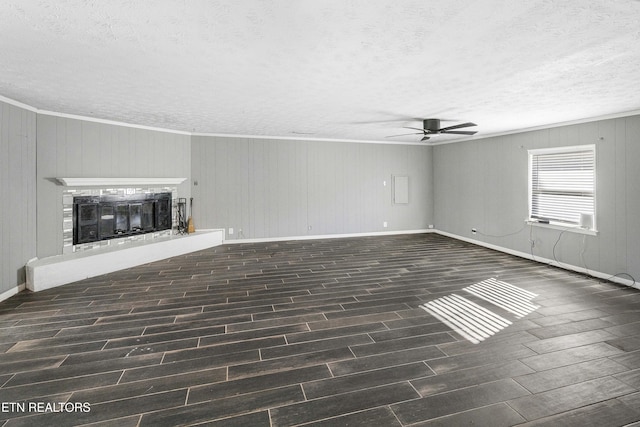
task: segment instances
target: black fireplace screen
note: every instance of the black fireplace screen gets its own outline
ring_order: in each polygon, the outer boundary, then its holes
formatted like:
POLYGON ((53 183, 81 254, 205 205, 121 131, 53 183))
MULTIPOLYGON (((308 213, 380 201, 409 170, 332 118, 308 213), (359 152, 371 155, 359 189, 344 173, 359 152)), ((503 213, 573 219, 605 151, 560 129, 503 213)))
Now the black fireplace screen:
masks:
POLYGON ((171 193, 156 193, 154 194, 141 194, 125 196, 84 196, 74 197, 74 207, 73 211, 74 223, 73 244, 86 243, 170 229, 172 228, 171 193))

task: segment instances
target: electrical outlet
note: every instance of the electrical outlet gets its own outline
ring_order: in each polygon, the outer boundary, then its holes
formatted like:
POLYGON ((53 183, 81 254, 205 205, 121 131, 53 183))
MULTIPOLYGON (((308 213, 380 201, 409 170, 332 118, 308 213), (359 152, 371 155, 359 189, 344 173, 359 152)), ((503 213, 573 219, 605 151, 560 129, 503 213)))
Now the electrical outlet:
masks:
POLYGON ((433 229, 434 227, 434 225, 433 224, 429 224, 428 227, 429 229, 433 229))
POLYGON ((228 234, 231 235, 235 234, 234 233, 234 229, 230 227, 228 230, 228 234))
POLYGON ((386 221, 384 222, 383 223, 383 228, 387 228, 387 224, 388 225, 386 221))

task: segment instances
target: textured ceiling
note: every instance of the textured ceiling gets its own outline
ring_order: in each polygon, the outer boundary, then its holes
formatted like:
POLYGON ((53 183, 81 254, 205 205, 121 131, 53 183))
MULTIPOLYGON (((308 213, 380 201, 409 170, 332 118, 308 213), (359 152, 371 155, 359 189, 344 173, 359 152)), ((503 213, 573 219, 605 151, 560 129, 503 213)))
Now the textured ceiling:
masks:
MULTIPOLYGON (((382 141, 419 141, 420 135, 386 139, 390 135, 409 132, 401 127, 422 125, 413 119, 436 117, 448 120, 443 126, 469 121, 478 123, 476 137, 640 109, 640 1, 626 0, 240 0, 107 0, 3 0, 0 4, 0 95, 42 110, 196 133, 382 141)), ((431 140, 446 141, 457 137, 441 135, 431 140)))

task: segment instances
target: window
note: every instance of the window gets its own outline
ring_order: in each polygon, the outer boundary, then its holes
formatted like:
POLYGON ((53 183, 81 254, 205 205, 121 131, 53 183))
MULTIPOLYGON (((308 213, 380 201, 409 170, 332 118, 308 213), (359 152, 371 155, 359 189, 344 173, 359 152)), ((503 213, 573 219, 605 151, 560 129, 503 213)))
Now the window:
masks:
POLYGON ((529 150, 529 216, 532 221, 555 223, 559 225, 581 227, 595 230, 595 144, 582 146, 529 150))

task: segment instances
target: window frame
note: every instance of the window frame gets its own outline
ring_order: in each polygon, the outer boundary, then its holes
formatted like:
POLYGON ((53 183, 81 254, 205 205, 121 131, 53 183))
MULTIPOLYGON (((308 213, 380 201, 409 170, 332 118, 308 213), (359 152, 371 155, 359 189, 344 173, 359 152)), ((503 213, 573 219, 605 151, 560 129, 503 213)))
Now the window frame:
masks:
POLYGON ((597 153, 595 144, 580 145, 560 147, 533 149, 528 150, 528 216, 526 222, 532 224, 546 226, 552 228, 577 231, 589 234, 593 234, 597 233, 597 224, 596 220, 597 204, 597 153), (590 150, 593 154, 593 187, 592 191, 593 203, 592 222, 591 227, 583 227, 578 223, 568 222, 558 218, 549 218, 548 223, 542 219, 533 217, 533 198, 534 194, 533 183, 533 162, 535 156, 555 154, 565 154, 585 152, 590 150))

